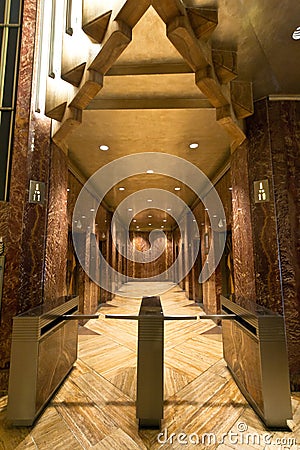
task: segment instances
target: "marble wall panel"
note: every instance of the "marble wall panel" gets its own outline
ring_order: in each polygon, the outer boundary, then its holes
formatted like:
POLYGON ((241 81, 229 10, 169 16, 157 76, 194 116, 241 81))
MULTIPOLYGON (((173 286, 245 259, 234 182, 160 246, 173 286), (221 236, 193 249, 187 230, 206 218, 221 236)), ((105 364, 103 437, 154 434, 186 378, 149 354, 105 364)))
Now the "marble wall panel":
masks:
MULTIPOLYGON (((165 250, 161 256, 154 261, 148 263, 128 262, 129 276, 132 276, 136 278, 150 278, 157 275, 161 274, 167 270, 172 265, 173 261, 173 246, 172 233, 168 232, 165 232, 166 237, 165 250)), ((149 232, 137 232, 133 231, 135 232, 130 232, 130 238, 136 248, 141 251, 146 251, 150 248, 149 237, 149 232)))
POLYGON ((35 36, 36 28, 35 19, 38 3, 34 0, 23 0, 22 34, 19 64, 19 73, 17 90, 14 135, 12 154, 8 214, 5 219, 1 217, 6 223, 3 227, 7 230, 5 238, 6 254, 5 275, 1 316, 0 349, 1 353, 0 364, 0 389, 7 386, 11 339, 12 317, 41 302, 42 298, 43 259, 47 202, 44 206, 28 204, 28 194, 29 180, 34 179, 47 182, 49 158, 49 149, 50 121, 41 117, 34 117, 32 106, 34 99, 34 90, 32 90, 32 79, 34 63, 35 36))
POLYGON ((243 144, 231 156, 232 199, 233 222, 232 227, 232 242, 234 269, 234 281, 236 302, 241 302, 244 297, 254 301, 256 298, 255 275, 253 248, 253 242, 250 199, 250 190, 248 170, 248 148, 247 144, 243 144))
POLYGON ((10 204, 6 202, 0 202, 0 237, 2 237, 3 241, 5 242, 7 241, 7 237, 8 229, 7 231, 8 224, 8 220, 9 214, 10 204))
MULTIPOLYGON (((250 238, 252 233, 253 258, 255 274, 255 286, 253 299, 264 306, 274 311, 285 315, 291 382, 292 388, 300 389, 300 291, 299 287, 300 247, 299 224, 300 220, 299 155, 300 114, 298 102, 291 101, 273 102, 263 99, 255 103, 255 114, 247 120, 247 130, 248 142, 234 153, 232 159, 233 187, 239 184, 235 178, 239 176, 239 172, 248 164, 249 188, 249 195, 245 195, 245 201, 241 204, 240 209, 247 205, 247 196, 250 200, 251 224, 236 228, 241 224, 235 213, 240 208, 233 204, 234 211, 234 232, 237 237, 241 231, 248 229, 250 238), (270 190, 270 201, 263 203, 255 203, 253 185, 253 181, 268 179, 270 190), (240 157, 244 151, 244 165, 240 157)), ((241 286, 239 279, 245 276, 247 268, 235 256, 235 278, 237 289, 241 286)), ((236 245, 239 241, 235 240, 234 246, 237 255, 247 255, 244 251, 240 251, 236 245)), ((250 253, 247 261, 251 261, 251 246, 248 245, 250 253)))
POLYGON ((63 151, 54 144, 52 144, 51 155, 51 164, 49 182, 49 194, 48 217, 45 266, 44 296, 45 300, 49 304, 59 297, 66 295, 66 278, 67 258, 68 236, 67 205, 68 171, 67 158, 63 151))
MULTIPOLYGON (((72 243, 72 238, 71 234, 72 230, 72 224, 73 214, 76 202, 83 186, 83 184, 69 169, 68 176, 67 212, 68 218, 69 240, 69 252, 77 267, 76 274, 77 278, 76 283, 78 287, 79 303, 79 308, 82 313, 86 314, 93 313, 97 310, 99 302, 104 300, 105 295, 104 290, 100 291, 100 287, 93 282, 87 275, 81 267, 76 257, 72 243)), ((106 218, 107 213, 104 207, 100 204, 95 220, 95 226, 94 231, 97 243, 100 245, 99 241, 104 243, 108 232, 108 224, 106 218), (105 238, 101 235, 105 233, 105 238)), ((96 254, 96 267, 99 263, 99 258, 96 254)), ((103 254, 103 249, 101 245, 101 250, 103 254)), ((94 203, 96 208, 96 199, 94 203)), ((87 255, 88 259, 90 256, 88 253, 87 255)), ((86 239, 84 235, 82 239, 86 239)))
MULTIPOLYGON (((212 229, 208 214, 204 209, 204 205, 200 203, 192 210, 196 219, 199 231, 200 245, 200 256, 191 272, 188 285, 189 289, 189 298, 196 300, 202 300, 206 311, 210 313, 216 313, 220 311, 220 295, 222 292, 222 278, 224 275, 221 269, 221 265, 218 265, 214 274, 200 287, 198 282, 200 271, 205 263, 207 255, 206 242, 208 239, 209 245, 212 241, 212 229)), ((232 218, 231 179, 231 174, 229 169, 222 178, 216 183, 215 188, 219 196, 224 208, 227 223, 225 228, 231 230, 232 218)), ((217 240, 218 234, 216 231, 215 237, 217 240)))
POLYGON ((229 367, 235 375, 238 380, 253 399, 262 412, 264 411, 264 407, 262 391, 262 375, 260 369, 260 357, 259 344, 256 338, 252 336, 236 323, 229 321, 223 321, 222 325, 222 329, 224 352, 224 357, 229 367), (255 368, 255 370, 251 370, 250 368, 255 368))
POLYGON ((77 357, 77 347, 78 327, 76 321, 69 321, 54 331, 47 334, 39 343, 37 371, 36 404, 35 410, 38 411, 45 403, 53 392, 60 384, 70 370, 77 357))
POLYGON ((270 102, 268 106, 268 113, 270 128, 270 139, 272 151, 272 159, 274 190, 279 251, 282 286, 282 291, 284 302, 284 312, 286 319, 286 326, 288 338, 289 362, 293 389, 300 389, 300 155, 300 102, 270 102))
POLYGON ((44 182, 46 186, 45 193, 45 200, 43 205, 28 203, 27 198, 24 206, 23 217, 22 249, 20 265, 20 292, 19 311, 22 312, 31 308, 43 302, 43 285, 45 249, 45 238, 47 231, 47 206, 48 180, 50 161, 50 140, 49 136, 50 128, 50 123, 49 119, 41 120, 33 119, 31 122, 31 131, 30 135, 35 137, 29 139, 30 149, 28 153, 28 171, 29 179, 36 180, 44 182), (31 146, 30 142, 35 144, 31 146))
POLYGON ((272 149, 270 139, 270 133, 268 115, 268 103, 266 99, 255 103, 255 114, 247 121, 247 125, 249 142, 249 151, 248 160, 251 206, 252 221, 254 230, 253 237, 254 259, 255 270, 256 292, 256 301, 260 304, 280 313, 282 313, 282 302, 280 286, 280 276, 278 260, 278 255, 275 206, 274 199, 274 183, 272 169, 271 155, 272 149), (254 181, 262 180, 269 179, 270 195, 270 201, 263 203, 255 203, 254 199, 253 186, 254 181))

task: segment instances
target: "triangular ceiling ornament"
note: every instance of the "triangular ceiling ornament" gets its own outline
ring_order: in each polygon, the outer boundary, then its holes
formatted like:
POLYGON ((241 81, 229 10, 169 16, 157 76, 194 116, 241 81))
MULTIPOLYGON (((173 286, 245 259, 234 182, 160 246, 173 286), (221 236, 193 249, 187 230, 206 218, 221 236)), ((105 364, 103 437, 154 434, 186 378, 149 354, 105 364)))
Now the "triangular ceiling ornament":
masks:
POLYGON ((83 76, 86 64, 87 63, 83 63, 65 73, 62 73, 61 78, 76 87, 79 87, 80 84, 83 76))
POLYGON ((50 110, 46 111, 46 115, 50 118, 60 122, 63 120, 63 117, 65 113, 67 105, 67 102, 65 102, 61 104, 50 110))
POLYGON ((101 43, 103 40, 108 27, 109 22, 111 17, 112 11, 106 12, 108 13, 103 14, 89 22, 85 22, 83 16, 83 21, 82 28, 85 33, 91 38, 93 42, 101 43))
MULTIPOLYGON (((106 74, 130 43, 132 39, 132 29, 151 5, 166 25, 167 31, 167 36, 177 50, 196 75, 196 83, 200 90, 206 95, 208 100, 217 108, 222 108, 222 114, 217 112, 218 121, 232 136, 235 142, 235 146, 241 144, 246 137, 238 124, 232 108, 230 95, 224 90, 222 84, 236 76, 235 67, 236 61, 233 53, 230 64, 221 54, 215 54, 214 58, 210 40, 207 40, 207 34, 217 21, 217 14, 215 10, 206 11, 196 8, 186 8, 181 0, 126 0, 118 11, 103 11, 103 3, 101 6, 103 15, 97 19, 103 21, 102 31, 106 30, 98 39, 102 38, 102 47, 85 72, 92 72, 97 73, 102 77, 106 74)), ((97 82, 95 87, 84 74, 84 79, 69 106, 83 110, 94 97, 97 90, 101 89, 101 80, 97 82), (74 101, 75 98, 84 99, 84 101, 74 101)), ((65 132, 60 135, 65 137, 65 132)), ((67 127, 69 131, 73 127, 67 127)))
POLYGON ((218 24, 218 11, 215 9, 199 8, 191 7, 187 9, 187 13, 196 36, 199 39, 208 39, 216 28, 218 24))

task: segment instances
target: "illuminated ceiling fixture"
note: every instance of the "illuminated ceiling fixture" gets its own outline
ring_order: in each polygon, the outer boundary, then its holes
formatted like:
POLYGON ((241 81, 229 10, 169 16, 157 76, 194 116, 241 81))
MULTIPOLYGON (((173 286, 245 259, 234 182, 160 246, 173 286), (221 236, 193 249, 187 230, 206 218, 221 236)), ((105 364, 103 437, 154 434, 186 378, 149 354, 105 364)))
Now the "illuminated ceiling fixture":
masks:
POLYGON ((167 208, 167 211, 171 211, 171 208, 167 208))
POLYGON ((128 208, 128 211, 131 212, 134 210, 132 208, 128 208))
POLYGON ((119 187, 119 191, 124 191, 126 189, 123 187, 119 187))
POLYGON ((195 149, 199 147, 199 144, 197 143, 191 143, 189 146, 190 149, 195 149))
POLYGON ((176 191, 180 191, 182 189, 179 187, 175 187, 174 190, 176 191))
POLYGON ((148 223, 149 226, 152 226, 152 223, 148 223))
POLYGON ((164 221, 166 224, 167 220, 168 219, 163 219, 163 223, 164 221))
POLYGON ((152 174, 155 172, 153 170, 149 169, 148 171, 147 169, 147 174, 152 174))
POLYGON ((95 212, 95 209, 93 208, 90 209, 91 212, 95 212))
POLYGON ((293 31, 292 38, 295 40, 300 40, 300 25, 299 28, 298 26, 294 32, 293 31))
POLYGON ((163 224, 161 227, 162 228, 164 228, 163 224))
POLYGON ((105 145, 101 145, 100 144, 99 149, 103 151, 108 151, 109 150, 109 146, 105 145))
POLYGON ((231 191, 234 189, 231 187, 227 188, 231 191))
POLYGON ((152 202, 152 199, 148 199, 147 202, 152 202))
POLYGON ((137 226, 135 227, 138 229, 141 227, 137 226))
POLYGON ((134 219, 133 222, 136 223, 137 221, 138 220, 134 219))
POLYGON ((148 215, 148 218, 152 218, 152 215, 148 215))

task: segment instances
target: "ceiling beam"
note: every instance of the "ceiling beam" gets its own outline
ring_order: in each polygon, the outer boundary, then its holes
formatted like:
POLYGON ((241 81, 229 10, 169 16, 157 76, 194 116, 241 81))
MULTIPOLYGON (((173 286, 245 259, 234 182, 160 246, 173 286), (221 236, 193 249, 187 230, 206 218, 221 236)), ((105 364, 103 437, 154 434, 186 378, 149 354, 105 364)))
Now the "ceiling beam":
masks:
POLYGON ((187 63, 158 63, 156 64, 144 64, 136 65, 132 64, 128 65, 114 65, 106 74, 106 76, 123 76, 146 75, 154 75, 173 74, 190 73, 194 73, 187 63))
POLYGON ((106 99, 94 98, 89 104, 86 109, 89 110, 140 110, 151 109, 155 110, 160 109, 164 110, 173 109, 213 109, 212 104, 208 100, 204 99, 165 98, 157 99, 150 98, 138 99, 106 99))

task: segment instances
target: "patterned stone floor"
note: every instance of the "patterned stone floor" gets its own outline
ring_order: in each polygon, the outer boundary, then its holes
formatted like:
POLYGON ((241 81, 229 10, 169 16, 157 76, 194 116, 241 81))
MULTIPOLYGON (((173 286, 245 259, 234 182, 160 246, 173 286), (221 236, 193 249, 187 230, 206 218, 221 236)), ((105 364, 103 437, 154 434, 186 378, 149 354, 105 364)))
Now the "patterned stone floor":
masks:
MULTIPOLYGON (((0 449, 11 450, 19 449, 42 450, 46 449, 71 450, 94 449, 99 450, 184 449, 205 448, 223 450, 251 450, 255 449, 274 450, 300 449, 300 394, 293 394, 294 432, 276 432, 267 430, 241 394, 232 379, 222 358, 222 344, 220 330, 212 321, 165 322, 165 370, 164 417, 161 430, 138 430, 135 414, 137 322, 109 320, 104 318, 105 313, 138 314, 141 298, 117 297, 101 310, 101 317, 97 320, 91 320, 83 327, 79 327, 79 357, 75 367, 39 418, 33 427, 13 428, 6 420, 6 397, 0 397, 0 449)), ((201 312, 198 306, 189 301, 178 287, 168 286, 172 288, 161 296, 164 314, 197 314, 201 312)), ((124 287, 129 292, 142 292, 146 295, 147 285, 124 287)))

